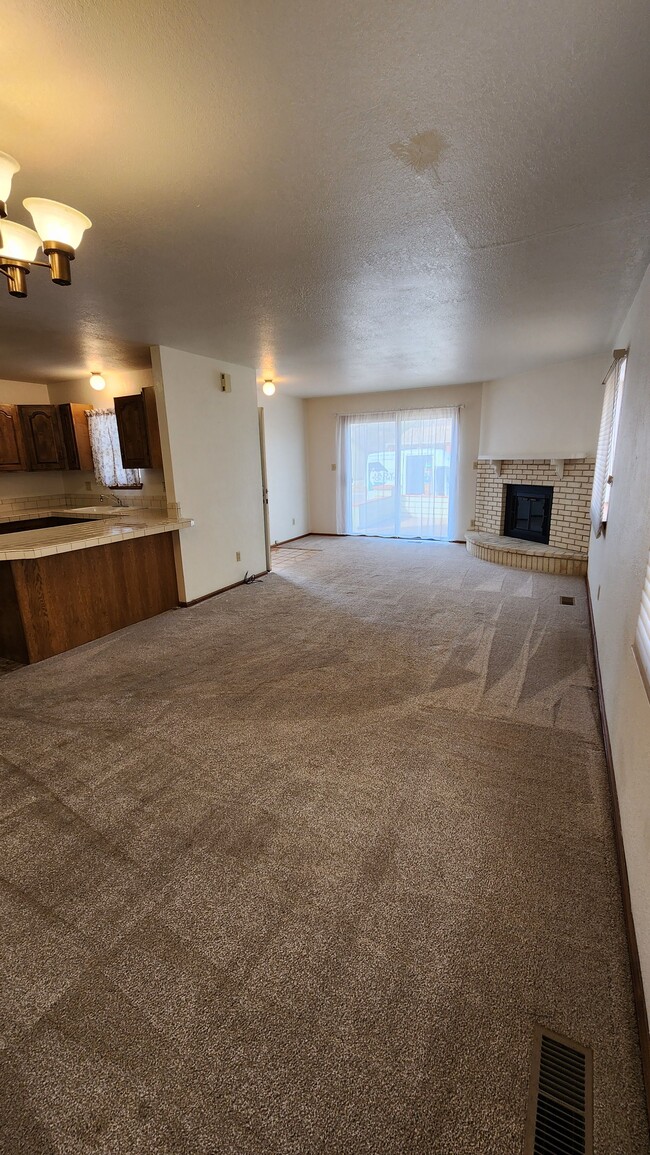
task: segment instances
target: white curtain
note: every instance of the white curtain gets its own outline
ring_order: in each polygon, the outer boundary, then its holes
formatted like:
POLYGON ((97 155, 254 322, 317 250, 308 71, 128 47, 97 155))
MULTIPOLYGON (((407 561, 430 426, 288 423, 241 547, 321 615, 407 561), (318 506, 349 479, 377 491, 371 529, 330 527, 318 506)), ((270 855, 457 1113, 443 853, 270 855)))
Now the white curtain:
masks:
POLYGON ((96 480, 108 488, 141 488, 142 484, 140 470, 123 468, 116 419, 114 409, 96 409, 86 411, 96 480))
POLYGON ((649 555, 641 598, 641 603, 635 639, 635 651, 648 695, 650 698, 650 553, 649 555))
POLYGON ((339 416, 337 425, 338 473, 337 528, 338 533, 419 539, 449 539, 457 536, 456 511, 459 409, 455 407, 339 416))
POLYGON ((607 523, 613 465, 627 359, 626 352, 616 351, 615 359, 604 381, 605 390, 597 450, 591 504, 591 521, 596 537, 600 536, 603 526, 607 523))

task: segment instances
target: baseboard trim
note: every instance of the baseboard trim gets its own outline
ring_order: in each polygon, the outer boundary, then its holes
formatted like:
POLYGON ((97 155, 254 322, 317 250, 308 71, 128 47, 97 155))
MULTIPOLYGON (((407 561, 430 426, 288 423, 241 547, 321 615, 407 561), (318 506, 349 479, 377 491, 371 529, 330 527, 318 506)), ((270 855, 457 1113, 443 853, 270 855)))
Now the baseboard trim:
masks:
POLYGON ((287 539, 278 542, 274 542, 271 546, 271 549, 279 548, 292 542, 297 540, 301 540, 312 535, 310 532, 306 532, 306 533, 287 539))
MULTIPOLYGON (((205 601, 236 588, 250 583, 251 578, 247 581, 241 580, 197 598, 190 601, 179 601, 179 608, 190 608, 205 601)), ((253 578, 261 578, 272 571, 266 570, 253 575, 253 578)))
POLYGON ((612 807, 612 816, 620 883, 634 1000, 636 1015, 648 1120, 650 1127, 650 1036, 647 1009, 629 889, 629 882, 621 824, 617 789, 606 713, 590 587, 586 577, 588 613, 593 647, 602 732, 612 807))

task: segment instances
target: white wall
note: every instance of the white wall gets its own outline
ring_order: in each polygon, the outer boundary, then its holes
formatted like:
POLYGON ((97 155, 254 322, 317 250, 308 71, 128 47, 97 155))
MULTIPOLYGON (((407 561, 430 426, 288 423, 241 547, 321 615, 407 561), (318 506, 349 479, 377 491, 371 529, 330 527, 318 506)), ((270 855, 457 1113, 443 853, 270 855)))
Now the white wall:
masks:
MULTIPOLYGON (((17 472, 2 472, 0 474, 0 499, 24 498, 62 494, 64 490, 61 471, 17 472)), ((49 404, 48 386, 44 384, 0 380, 0 404, 49 404)))
POLYGON ((598 540, 592 536, 589 557, 589 579, 602 678, 607 720, 610 734, 633 911, 646 998, 650 1002, 650 705, 632 649, 650 541, 650 273, 649 269, 616 343, 616 347, 630 347, 613 475, 607 530, 598 540))
POLYGON ((602 401, 602 381, 612 359, 608 354, 551 365, 513 377, 486 382, 483 387, 480 445, 480 456, 496 458, 593 456, 596 449, 602 401))
POLYGON ((286 541, 309 532, 308 479, 307 472, 305 403, 302 399, 281 394, 279 390, 271 397, 265 396, 260 388, 258 392, 258 405, 264 409, 264 421, 271 543, 286 541))
MULTIPOLYGON (((151 369, 111 371, 107 370, 102 373, 106 382, 106 389, 97 392, 90 386, 88 374, 71 380, 49 385, 47 390, 51 404, 70 402, 82 403, 95 408, 113 408, 114 397, 140 393, 144 387, 154 385, 151 369)), ((90 491, 95 493, 105 492, 104 487, 97 482, 92 473, 79 471, 65 471, 60 475, 65 493, 76 493, 90 491)), ((143 488, 132 492, 137 497, 160 496, 165 492, 163 470, 141 470, 143 488)), ((125 496, 128 502, 128 492, 125 496)))
POLYGON ((336 463, 336 437, 337 415, 404 409, 461 405, 459 453, 459 486, 457 524, 452 533, 452 537, 462 539, 474 516, 476 475, 473 464, 479 453, 482 384, 478 383, 449 387, 437 387, 411 390, 336 396, 306 400, 309 477, 310 524, 312 532, 336 533, 336 511, 337 473, 331 466, 336 463))
POLYGON ((154 347, 151 352, 157 394, 168 501, 179 502, 183 515, 195 519, 195 526, 180 532, 179 594, 182 601, 192 601, 242 580, 246 572, 257 573, 266 570, 262 502, 262 490, 256 382, 254 370, 164 347, 154 347), (231 375, 232 391, 224 394, 219 387, 220 371, 231 375), (242 560, 235 560, 238 550, 242 560))

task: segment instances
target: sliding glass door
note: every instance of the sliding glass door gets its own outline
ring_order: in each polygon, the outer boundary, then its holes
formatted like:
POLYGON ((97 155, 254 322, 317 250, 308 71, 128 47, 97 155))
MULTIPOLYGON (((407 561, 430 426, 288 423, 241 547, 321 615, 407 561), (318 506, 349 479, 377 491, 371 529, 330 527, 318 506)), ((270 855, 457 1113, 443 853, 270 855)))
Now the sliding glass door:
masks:
POLYGON ((458 409, 436 409, 344 416, 339 419, 339 532, 389 537, 447 539, 450 535, 450 507, 454 503, 458 409))

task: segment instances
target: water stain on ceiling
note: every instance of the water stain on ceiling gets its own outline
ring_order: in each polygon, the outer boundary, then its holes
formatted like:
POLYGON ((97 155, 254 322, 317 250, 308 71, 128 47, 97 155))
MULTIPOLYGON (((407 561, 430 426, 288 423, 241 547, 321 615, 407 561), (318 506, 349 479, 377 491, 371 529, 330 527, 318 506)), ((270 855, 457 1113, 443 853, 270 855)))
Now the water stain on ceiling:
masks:
POLYGON ((418 174, 434 174, 437 180, 436 166, 445 147, 441 137, 433 129, 416 134, 404 141, 400 141, 390 145, 390 149, 394 156, 418 174))

